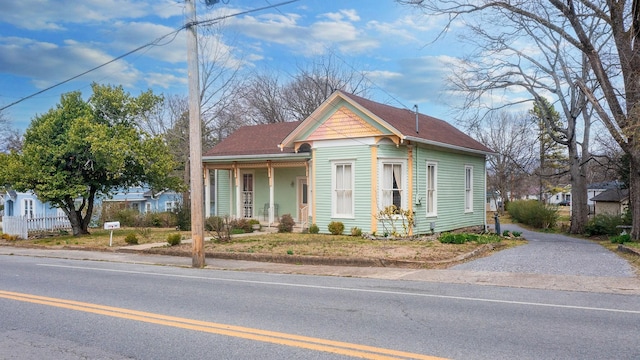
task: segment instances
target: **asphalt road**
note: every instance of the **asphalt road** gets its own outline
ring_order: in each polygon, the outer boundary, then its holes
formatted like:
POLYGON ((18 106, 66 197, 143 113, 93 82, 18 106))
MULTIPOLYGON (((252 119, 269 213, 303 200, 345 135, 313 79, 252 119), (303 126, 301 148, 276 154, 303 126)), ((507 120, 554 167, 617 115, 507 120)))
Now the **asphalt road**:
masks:
POLYGON ((297 275, 240 271, 200 270, 180 267, 7 255, 0 255, 0 359, 282 359, 407 358, 441 357, 459 359, 640 359, 640 295, 553 290, 440 282, 297 275))

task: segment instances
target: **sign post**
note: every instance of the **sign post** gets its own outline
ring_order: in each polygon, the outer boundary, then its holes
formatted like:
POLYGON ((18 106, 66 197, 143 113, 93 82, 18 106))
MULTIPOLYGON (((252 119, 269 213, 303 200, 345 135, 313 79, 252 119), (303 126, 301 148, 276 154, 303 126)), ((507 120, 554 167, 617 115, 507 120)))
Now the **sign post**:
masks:
POLYGON ((112 246, 113 230, 115 229, 119 229, 120 227, 120 222, 118 221, 114 221, 112 222, 105 222, 104 225, 104 229, 107 230, 111 230, 110 235, 110 240, 109 244, 110 248, 112 246))

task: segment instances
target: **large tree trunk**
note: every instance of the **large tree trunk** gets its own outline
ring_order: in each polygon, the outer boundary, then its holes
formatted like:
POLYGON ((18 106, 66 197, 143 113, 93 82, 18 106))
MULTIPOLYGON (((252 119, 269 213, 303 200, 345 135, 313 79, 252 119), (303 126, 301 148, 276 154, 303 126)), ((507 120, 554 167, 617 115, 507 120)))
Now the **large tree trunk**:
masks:
POLYGON ((637 242, 640 238, 640 151, 635 151, 633 155, 631 155, 629 181, 629 210, 632 215, 632 220, 631 239, 637 242))
POLYGON ((588 220, 587 187, 586 178, 584 170, 584 165, 580 167, 581 158, 576 156, 570 152, 569 152, 571 164, 570 166, 571 182, 571 218, 570 233, 575 234, 583 234, 588 220))

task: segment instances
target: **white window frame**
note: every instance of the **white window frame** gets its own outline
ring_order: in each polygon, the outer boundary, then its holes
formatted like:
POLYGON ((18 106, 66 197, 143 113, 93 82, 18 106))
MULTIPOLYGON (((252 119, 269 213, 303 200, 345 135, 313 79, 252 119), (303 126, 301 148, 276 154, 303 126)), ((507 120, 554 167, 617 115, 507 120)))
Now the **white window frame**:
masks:
POLYGON ((469 165, 465 165, 464 170, 464 212, 473 212, 473 166, 469 165))
POLYGON ((22 200, 22 216, 26 217, 28 219, 33 219, 35 216, 35 204, 34 199, 30 198, 26 198, 22 200))
POLYGON ((434 161, 426 161, 426 179, 425 183, 426 189, 426 217, 437 217, 437 177, 438 171, 437 167, 438 163, 434 161), (430 178, 430 169, 433 169, 433 173, 430 178))
POLYGON ((331 185, 332 193, 332 217, 339 218, 354 218, 355 198, 355 161, 331 161, 332 175, 332 181, 331 185), (342 167, 344 169, 345 165, 350 167, 350 179, 347 179, 347 183, 342 182, 343 188, 338 190, 338 184, 337 180, 338 172, 338 168, 342 167), (347 209, 343 207, 338 207, 339 196, 345 197, 344 196, 349 194, 351 202, 347 205, 351 208, 347 209))
POLYGON ((165 201, 165 207, 164 211, 167 212, 174 212, 177 208, 177 201, 165 201))
POLYGON ((384 170, 385 166, 392 166, 392 172, 395 165, 400 167, 399 171, 400 179, 399 183, 396 178, 397 189, 400 193, 400 209, 407 210, 407 177, 406 170, 407 166, 405 161, 401 159, 379 159, 379 181, 378 202, 381 210, 393 204, 393 193, 394 189, 392 187, 387 189, 385 186, 385 174, 384 170), (391 190, 391 202, 388 201, 389 195, 384 195, 391 190))
POLYGON ((150 202, 146 202, 145 205, 145 213, 151 213, 152 211, 152 204, 150 202))

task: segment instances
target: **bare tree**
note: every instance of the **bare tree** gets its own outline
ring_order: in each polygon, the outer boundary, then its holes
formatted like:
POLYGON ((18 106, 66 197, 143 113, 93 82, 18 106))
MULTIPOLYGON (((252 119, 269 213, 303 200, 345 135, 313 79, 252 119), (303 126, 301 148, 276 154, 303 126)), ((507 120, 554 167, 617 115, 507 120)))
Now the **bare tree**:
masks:
POLYGON ((4 113, 0 112, 0 153, 8 153, 12 151, 20 152, 22 148, 23 138, 21 133, 18 129, 12 128, 10 120, 4 113))
POLYGON ((257 73, 243 85, 242 96, 237 97, 239 101, 237 109, 244 108, 239 114, 248 118, 246 122, 257 124, 283 122, 304 120, 328 98, 334 91, 339 90, 359 95, 365 96, 370 85, 364 74, 360 72, 332 54, 318 59, 305 66, 298 66, 298 72, 292 76, 290 82, 284 82, 278 78, 276 74, 268 73, 257 73))
MULTIPOLYGON (((640 86, 640 64, 634 39, 637 28, 632 27, 630 2, 603 3, 585 0, 564 2, 560 0, 540 1, 471 1, 457 0, 444 2, 428 0, 397 0, 401 3, 413 5, 430 14, 447 15, 451 21, 476 13, 486 19, 500 19, 493 25, 475 26, 473 31, 493 45, 484 47, 489 60, 497 63, 499 71, 484 72, 485 82, 496 90, 518 85, 527 90, 535 102, 541 105, 545 95, 552 95, 560 104, 565 120, 563 128, 558 130, 563 136, 557 140, 568 148, 574 205, 571 232, 580 232, 586 222, 586 178, 584 166, 589 160, 589 132, 593 109, 624 150, 633 154, 635 167, 640 170, 640 149, 633 135, 640 120, 635 112, 640 86), (518 41, 533 45, 540 56, 532 56, 530 49, 519 47, 518 41), (583 138, 578 142, 578 121, 581 121, 583 138), (606 105, 602 106, 598 96, 602 96, 606 105), (625 91, 617 91, 622 83, 625 91), (505 51, 509 53, 510 57, 504 57, 505 51)), ((640 219, 634 222, 633 235, 637 239, 640 232, 640 219)), ((640 177, 636 176, 635 188, 639 189, 640 177)), ((640 211, 632 218, 637 219, 640 211)))
POLYGON ((293 118, 285 106, 285 97, 283 93, 283 87, 276 76, 269 74, 255 74, 246 84, 237 99, 236 108, 244 108, 241 114, 248 117, 248 123, 259 124, 275 123, 293 121, 293 118))
POLYGON ((364 74, 355 70, 355 67, 343 62, 332 53, 314 61, 308 66, 298 68, 298 73, 292 82, 285 86, 283 91, 288 109, 296 120, 303 120, 319 107, 334 91, 340 90, 365 97, 370 85, 364 74))
POLYGON ((514 114, 502 111, 491 115, 487 126, 476 129, 476 136, 478 140, 495 151, 497 155, 488 158, 488 184, 489 190, 503 201, 503 205, 514 199, 518 199, 527 192, 527 179, 535 165, 535 135, 531 128, 528 116, 524 114, 514 114))

